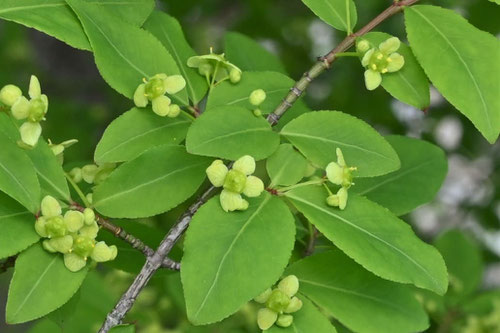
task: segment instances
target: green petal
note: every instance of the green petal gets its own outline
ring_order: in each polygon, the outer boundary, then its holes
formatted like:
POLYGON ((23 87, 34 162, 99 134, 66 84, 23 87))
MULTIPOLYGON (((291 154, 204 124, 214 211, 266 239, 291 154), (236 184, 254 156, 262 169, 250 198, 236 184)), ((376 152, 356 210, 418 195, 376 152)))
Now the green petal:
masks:
POLYGON ((241 195, 237 193, 230 191, 224 189, 224 190, 221 191, 220 198, 220 202, 223 210, 227 212, 231 211, 240 210, 244 209, 245 203, 246 201, 242 199, 241 195))
POLYGON ((35 146, 37 143, 42 131, 41 125, 38 123, 26 122, 21 125, 20 129, 21 139, 24 143, 30 146, 35 146))
POLYGON ((164 81, 164 83, 165 89, 168 94, 174 94, 182 90, 186 86, 186 82, 184 78, 180 75, 171 75, 173 76, 168 76, 164 81))
POLYGON ((334 162, 330 162, 327 166, 326 169, 326 173, 328 180, 334 184, 339 185, 341 185, 343 180, 343 169, 338 163, 334 162))
POLYGON ((380 51, 386 54, 389 54, 394 52, 398 50, 400 46, 400 40, 396 37, 391 37, 385 41, 381 43, 380 42, 379 49, 380 51))
POLYGON ((133 98, 134 102, 134 104, 138 107, 143 107, 147 106, 148 102, 149 102, 145 92, 145 87, 147 86, 143 83, 144 84, 140 84, 135 91, 133 98))
POLYGON ((389 62, 387 68, 388 72, 395 72, 401 69, 404 65, 405 61, 404 62, 404 57, 398 53, 393 53, 389 56, 388 60, 389 62))
POLYGON ((64 255, 64 263, 67 269, 68 268, 71 272, 76 272, 82 269, 86 264, 86 260, 79 256, 79 255, 73 253, 69 253, 64 255))
POLYGON ((31 105, 29 101, 26 97, 22 96, 15 101, 11 108, 12 114, 16 119, 20 120, 25 119, 29 116, 30 110, 30 105, 31 105))
POLYGON ((377 88, 381 83, 382 79, 381 75, 379 72, 369 69, 364 72, 365 82, 366 88, 369 90, 373 90, 377 88))
POLYGON ((28 92, 31 99, 39 98, 41 95, 41 89, 39 81, 37 77, 33 75, 32 74, 29 85, 29 90, 28 92))
POLYGON ((235 162, 233 165, 233 169, 239 171, 248 176, 254 173, 256 165, 255 164, 255 160, 252 156, 248 155, 244 155, 237 160, 235 162))
POLYGON ((221 187, 223 184, 228 172, 228 168, 223 164, 222 160, 216 160, 206 169, 206 173, 208 177, 210 182, 216 187, 221 187))
POLYGON ((348 193, 346 188, 342 187, 342 189, 341 187, 337 193, 337 194, 339 201, 339 207, 341 210, 345 209, 347 203, 348 197, 348 193))
POLYGON ((364 55, 361 62, 363 67, 367 67, 369 64, 371 58, 374 52, 375 52, 375 48, 371 48, 373 49, 368 50, 364 55))
POLYGON ((247 197, 256 197, 260 195, 264 189, 264 185, 262 181, 262 180, 257 177, 253 176, 248 176, 247 179, 243 192, 247 197))
POLYGON ((169 113, 170 109, 171 99, 166 96, 162 95, 152 100, 152 108, 154 112, 158 115, 163 117, 167 115, 169 113))

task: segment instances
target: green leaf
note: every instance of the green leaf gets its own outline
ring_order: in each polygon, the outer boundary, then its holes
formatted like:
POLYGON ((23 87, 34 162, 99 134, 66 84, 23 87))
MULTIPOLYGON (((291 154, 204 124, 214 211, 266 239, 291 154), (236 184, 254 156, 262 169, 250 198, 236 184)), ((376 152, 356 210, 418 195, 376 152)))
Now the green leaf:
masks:
POLYGON ((208 90, 208 86, 205 78, 200 75, 197 70, 187 66, 187 59, 196 54, 184 37, 181 26, 176 19, 160 11, 154 11, 145 23, 144 28, 153 34, 161 42, 174 58, 182 74, 186 81, 186 85, 187 92, 191 100, 195 104, 202 100, 208 90))
POLYGON ((399 136, 388 136, 386 138, 398 154, 401 162, 401 168, 394 172, 380 177, 356 179, 355 184, 351 190, 372 200, 389 209, 396 215, 402 215, 407 213, 419 206, 432 200, 441 187, 447 173, 447 160, 443 151, 438 147, 425 141, 407 137, 399 136))
POLYGON ((84 279, 87 273, 87 267, 75 273, 68 270, 64 264, 62 254, 51 254, 44 250, 39 243, 34 245, 20 255, 16 261, 14 274, 9 289, 6 312, 6 321, 10 324, 14 324, 21 323, 36 319, 49 313, 58 308, 68 301, 77 291, 84 279))
POLYGON ((357 21, 357 14, 355 4, 353 0, 301 0, 308 7, 322 20, 326 23, 339 30, 346 31, 352 31, 357 21))
MULTIPOLYGON (((91 50, 88 40, 76 16, 64 0, 52 0, 48 1, 32 0, 3 0, 0 4, 0 18, 11 21, 31 27, 43 32, 60 40, 75 48, 86 50, 91 50)), ((112 13, 138 26, 142 24, 153 8, 155 2, 151 0, 129 0, 125 1, 117 0, 100 1, 94 0, 86 0, 86 2, 98 5, 101 11, 112 13)))
POLYGON ((500 289, 492 289, 480 293, 463 304, 461 306, 461 310, 468 314, 473 314, 477 316, 483 316, 488 314, 495 310, 495 303, 500 302, 500 289))
POLYGON ((415 297, 411 289, 406 286, 384 280, 368 272, 340 251, 336 250, 313 255, 295 263, 287 269, 286 274, 295 274, 300 280, 300 292, 308 297, 314 302, 324 308, 343 324, 355 332, 377 333, 381 332, 390 333, 417 332, 424 331, 429 325, 427 315, 415 297))
POLYGON ((233 160, 247 154, 252 156, 257 160, 265 158, 272 154, 277 148, 279 144, 279 136, 276 132, 272 131, 270 124, 263 118, 254 116, 250 110, 235 106, 229 107, 218 107, 204 113, 194 121, 187 134, 186 143, 187 151, 193 154, 217 157, 233 160))
POLYGON ((265 114, 271 113, 281 102, 295 82, 285 75, 275 72, 243 72, 241 81, 237 84, 233 84, 227 81, 218 84, 209 94, 206 110, 221 106, 234 106, 243 107, 249 110, 253 110, 257 108, 249 102, 249 97, 252 92, 257 89, 263 89, 266 93, 266 99, 258 108, 265 114))
POLYGON ((5 258, 16 254, 38 241, 39 237, 34 228, 35 217, 20 204, 5 194, 0 192, 0 247, 0 258, 5 258))
POLYGON ((481 252, 477 245, 462 232, 458 230, 448 230, 437 238, 434 243, 436 247, 440 252, 444 258, 449 272, 450 287, 448 292, 445 297, 454 304, 456 304, 474 292, 479 286, 481 282, 483 270, 483 265, 481 256, 481 252))
POLYGON ((293 185, 300 181, 304 176, 307 169, 308 163, 306 159, 301 154, 295 150, 291 144, 282 144, 268 159, 266 163, 266 168, 271 180, 269 187, 273 187, 275 185, 293 185))
POLYGON ((281 134, 285 137, 305 155, 307 159, 321 168, 325 168, 328 163, 336 160, 335 149, 341 148, 347 164, 358 168, 354 175, 360 177, 378 176, 397 170, 400 166, 399 158, 394 150, 385 139, 366 123, 352 116, 336 111, 319 111, 305 114, 290 122, 281 130, 281 134))
POLYGON ((0 142, 2 142, 2 151, 0 154, 0 190, 4 192, 19 202, 34 214, 37 211, 40 203, 40 185, 38 181, 35 169, 31 161, 24 151, 8 137, 2 132, 0 132, 0 142))
POLYGON ((160 117, 153 112, 150 107, 143 109, 133 108, 114 120, 106 129, 102 137, 97 146, 94 157, 96 162, 100 163, 111 162, 121 162, 133 159, 148 149, 157 146, 167 144, 178 144, 184 140, 191 120, 182 114, 177 118, 160 117))
POLYGON ((42 192, 42 196, 50 195, 68 202, 70 201, 70 194, 67 182, 61 165, 52 151, 45 141, 39 140, 38 144, 33 150, 27 151, 27 153, 33 164, 39 179, 42 192))
POLYGON ((267 333, 308 333, 312 332, 317 333, 335 333, 337 332, 334 326, 330 323, 329 319, 316 308, 307 298, 299 296, 303 303, 303 307, 297 312, 293 314, 293 324, 287 328, 283 328, 273 325, 269 330, 263 331, 267 333))
POLYGON ((114 327, 110 330, 108 331, 111 333, 135 333, 136 331, 135 326, 133 325, 119 325, 114 327))
MULTIPOLYGON (((401 47, 396 51, 404 57, 404 64, 403 68, 396 72, 392 73, 387 73, 382 75, 382 87, 395 98, 403 102, 416 107, 420 109, 424 109, 428 107, 430 103, 430 92, 428 79, 420 65, 408 45, 401 43, 401 47)), ((372 32, 362 36, 360 39, 368 40, 373 46, 377 46, 382 42, 393 36, 380 32, 372 32)))
POLYGON ((349 256, 368 270, 385 279, 397 282, 414 284, 418 287, 431 290, 441 295, 445 293, 448 285, 446 267, 443 259, 436 249, 420 240, 413 232, 408 224, 394 216, 386 209, 366 199, 355 194, 350 194, 345 210, 340 210, 326 205, 325 199, 327 194, 323 187, 314 185, 294 189, 286 193, 286 197, 290 199, 296 208, 326 237, 349 256))
MULTIPOLYGON (((66 0, 77 15, 81 22, 90 41, 94 54, 96 64, 104 80, 114 89, 128 98, 132 98, 135 91, 144 78, 148 78, 159 73, 164 73, 168 75, 181 74, 173 58, 160 42, 148 32, 133 25, 113 15, 101 10, 100 6, 80 0, 66 0)), ((172 96, 175 100, 183 105, 188 105, 187 94, 185 88, 178 93, 172 96)))
POLYGON ((264 192, 259 198, 249 198, 249 208, 244 211, 229 213, 224 212, 220 205, 219 196, 213 198, 200 208, 193 218, 185 238, 181 275, 189 320, 196 325, 219 321, 235 312, 244 304, 258 295, 274 283, 281 275, 290 257, 294 243, 295 227, 293 217, 284 202, 264 192), (207 246, 206 240, 210 240, 210 246, 207 246))
POLYGON ((432 83, 447 100, 473 122, 476 127, 490 143, 495 143, 500 131, 500 100, 497 95, 500 90, 500 60, 500 42, 492 35, 476 28, 454 11, 434 6, 426 6, 421 5, 405 8, 406 28, 411 47, 417 59, 421 64, 432 83))
POLYGON ((245 35, 235 32, 230 32, 225 35, 225 39, 224 43, 225 47, 225 53, 229 61, 235 64, 244 71, 272 71, 287 74, 281 61, 276 55, 270 52, 257 42, 245 35))
POLYGON ((129 218, 146 217, 159 214, 167 211, 181 203, 193 195, 205 178, 205 170, 210 162, 207 158, 186 154, 185 147, 166 145, 152 148, 136 158, 119 166, 106 180, 95 188, 93 198, 93 205, 101 214, 111 217, 124 217, 129 218))

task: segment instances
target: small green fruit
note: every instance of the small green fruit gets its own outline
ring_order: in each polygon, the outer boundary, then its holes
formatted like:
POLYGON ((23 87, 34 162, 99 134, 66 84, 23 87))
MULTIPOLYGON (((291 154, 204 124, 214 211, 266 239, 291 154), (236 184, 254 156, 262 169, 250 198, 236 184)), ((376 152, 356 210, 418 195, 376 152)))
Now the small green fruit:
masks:
POLYGON ((233 68, 230 72, 229 74, 230 82, 234 84, 239 82, 241 79, 242 74, 240 70, 233 68))

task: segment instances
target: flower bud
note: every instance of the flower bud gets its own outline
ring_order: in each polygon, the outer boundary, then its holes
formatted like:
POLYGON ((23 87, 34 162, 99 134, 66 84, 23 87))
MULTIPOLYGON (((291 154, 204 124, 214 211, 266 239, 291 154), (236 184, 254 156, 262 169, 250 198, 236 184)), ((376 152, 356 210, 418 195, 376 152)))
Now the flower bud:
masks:
POLYGON ((170 110, 171 99, 166 96, 162 95, 158 97, 157 97, 152 100, 152 106, 153 112, 154 112, 158 115, 163 117, 168 115, 168 114, 170 110))
POLYGON ((49 244, 51 248, 58 252, 63 253, 69 253, 72 248, 73 244, 73 237, 69 235, 65 235, 67 236, 57 237, 50 239, 48 244, 49 244))
POLYGON ((95 214, 93 210, 89 208, 85 208, 83 212, 84 220, 85 225, 89 225, 88 226, 92 225, 95 221, 95 214))
POLYGON ((77 232, 84 224, 84 216, 81 212, 73 210, 70 210, 65 213, 64 217, 64 221, 66 225, 66 227, 69 232, 77 232))
POLYGON ((39 123, 27 122, 26 122, 21 125, 20 130, 19 128, 22 142, 29 146, 34 147, 37 143, 42 131, 41 125, 39 123))
POLYGON ((48 235, 46 229, 46 219, 42 216, 35 221, 35 226, 34 224, 35 230, 39 236, 43 237, 47 237, 48 235))
POLYGON ((210 166, 206 169, 206 173, 208 177, 210 182, 216 187, 219 187, 223 185, 225 179, 228 172, 228 169, 224 164, 222 160, 214 160, 210 166))
POLYGON ((301 309, 303 305, 302 301, 298 298, 297 297, 293 297, 290 302, 290 303, 284 312, 287 313, 292 313, 296 312, 301 309))
POLYGON ((269 298, 272 292, 271 288, 266 289, 263 293, 258 296, 254 298, 254 302, 255 301, 259 303, 265 303, 269 298))
POLYGON ((47 251, 51 253, 53 253, 58 252, 50 245, 50 241, 51 240, 47 239, 42 242, 42 247, 47 251))
POLYGON ((287 308, 290 303, 290 297, 283 291, 278 287, 278 289, 274 289, 269 297, 269 298, 266 303, 266 306, 270 309, 278 313, 283 313, 283 311, 287 308))
POLYGON ((11 108, 11 110, 13 117, 19 120, 25 119, 29 116, 30 110, 30 101, 23 96, 20 96, 13 104, 11 108))
POLYGON ((146 85, 143 83, 136 88, 133 98, 134 104, 138 107, 145 107, 147 106, 149 101, 147 97, 145 89, 146 85))
POLYGON ((77 254, 73 253, 68 253, 64 255, 64 263, 67 269, 73 272, 75 272, 79 271, 83 268, 84 268, 86 264, 86 260, 82 257, 77 254))
POLYGON ((253 113, 256 117, 258 117, 262 116, 262 112, 261 110, 257 108, 257 109, 254 110, 253 113))
POLYGON ((94 261, 99 262, 103 262, 111 260, 112 255, 112 251, 104 241, 99 241, 101 242, 96 243, 91 255, 91 257, 94 261))
POLYGON ((33 75, 31 75, 29 86, 29 90, 28 93, 31 99, 35 99, 40 97, 41 95, 41 89, 39 81, 37 77, 33 75))
POLYGON ((264 184, 260 178, 253 176, 248 176, 246 182, 243 192, 246 196, 251 197, 256 197, 260 195, 264 190, 264 184))
POLYGON ((58 201, 53 197, 49 195, 47 195, 42 199, 41 206, 41 212, 44 217, 49 218, 61 215, 62 214, 62 210, 60 205, 58 201))
POLYGON ((173 118, 177 117, 180 114, 181 110, 179 106, 180 105, 175 104, 171 104, 170 106, 170 110, 168 114, 167 115, 168 117, 173 118))
POLYGON ((92 184, 98 171, 98 166, 94 164, 88 164, 90 165, 86 165, 81 168, 82 179, 86 182, 90 184, 92 184))
POLYGON ((94 184, 99 184, 103 182, 114 170, 116 168, 116 164, 114 163, 106 163, 98 167, 97 171, 94 178, 94 184))
POLYGON ((249 101, 252 105, 257 106, 263 103, 266 98, 266 94, 264 90, 262 89, 258 89, 253 91, 252 91, 249 97, 249 101))
POLYGON ((66 228, 64 220, 61 216, 57 216, 49 218, 48 218, 45 226, 46 232, 47 230, 48 237, 52 238, 53 237, 60 237, 65 235, 66 233, 66 228))
POLYGON ((280 314, 276 322, 277 325, 284 328, 288 327, 292 324, 293 320, 293 316, 288 314, 280 314))
POLYGON ((74 182, 77 183, 81 182, 83 178, 82 177, 82 169, 77 167, 74 168, 70 170, 69 175, 74 182))
POLYGON ((167 77, 164 81, 164 85, 165 89, 168 94, 174 94, 180 91, 185 88, 186 84, 186 82, 184 78, 180 75, 172 75, 167 77))
POLYGON ((95 239, 97 236, 99 229, 99 228, 98 224, 94 221, 92 224, 84 226, 79 230, 79 234, 82 236, 89 237, 87 238, 95 239))
POLYGON ((255 165, 255 160, 252 156, 248 155, 244 155, 234 162, 232 170, 237 170, 241 172, 245 175, 249 175, 254 173, 255 171, 256 163, 255 165))
POLYGON ((299 288, 299 282, 298 278, 294 275, 289 275, 280 281, 278 285, 278 289, 282 291, 289 297, 290 297, 294 296, 297 292, 299 288))
POLYGON ((91 238, 84 236, 77 236, 74 238, 73 245, 73 252, 84 258, 86 258, 93 252, 95 244, 95 241, 91 238))
POLYGON ((277 313, 267 308, 262 308, 258 310, 257 318, 257 322, 260 329, 264 331, 270 328, 276 321, 278 316, 277 313))
POLYGON ((327 205, 334 207, 338 207, 339 205, 339 199, 337 195, 331 195, 327 197, 326 200, 327 205))
POLYGON ((230 70, 229 76, 230 82, 234 84, 238 83, 241 79, 242 73, 241 75, 241 71, 235 68, 234 68, 230 70))
POLYGON ((18 98, 22 96, 22 91, 17 86, 10 84, 5 86, 0 90, 0 102, 10 107, 15 103, 18 98))
POLYGON ((93 193, 88 193, 86 196, 87 201, 91 204, 93 203, 93 193))
POLYGON ((242 193, 244 189, 246 184, 247 178, 242 172, 234 169, 230 170, 229 170, 225 179, 223 187, 228 190, 232 192, 238 193, 242 193))
POLYGON ((358 52, 360 53, 364 53, 370 49, 370 44, 367 40, 363 39, 359 41, 356 46, 358 52))

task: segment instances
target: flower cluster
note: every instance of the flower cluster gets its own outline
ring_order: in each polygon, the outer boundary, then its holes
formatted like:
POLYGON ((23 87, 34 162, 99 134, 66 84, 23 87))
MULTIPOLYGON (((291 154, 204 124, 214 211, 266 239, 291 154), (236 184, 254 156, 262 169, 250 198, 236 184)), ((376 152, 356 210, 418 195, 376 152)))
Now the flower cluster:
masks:
POLYGON ((134 102, 137 107, 146 107, 151 101, 153 111, 158 115, 163 117, 166 116, 174 118, 180 114, 180 106, 171 103, 171 99, 165 95, 166 93, 170 94, 174 94, 182 90, 186 85, 185 79, 180 75, 172 75, 168 76, 162 73, 155 75, 148 80, 144 78, 144 82, 138 86, 133 96, 134 102))
MULTIPOLYGON (((257 89, 253 91, 252 91, 250 95, 249 96, 249 101, 252 105, 257 107, 263 103, 267 97, 265 91, 262 89, 257 89)), ((257 117, 262 115, 262 111, 258 108, 256 108, 253 112, 256 117, 257 115, 257 117)))
POLYGON ((327 197, 326 201, 328 205, 338 207, 342 210, 346 207, 347 203, 348 195, 348 189, 354 184, 352 181, 352 172, 358 169, 355 167, 348 167, 344 159, 343 154, 340 148, 337 148, 336 151, 337 158, 337 162, 331 162, 327 165, 326 169, 326 173, 328 180, 332 183, 336 185, 340 185, 341 187, 336 194, 331 194, 327 197))
POLYGON ((234 84, 239 82, 241 79, 242 71, 238 67, 231 63, 226 59, 224 54, 214 54, 212 48, 210 48, 210 53, 205 55, 190 57, 187 61, 187 65, 192 68, 197 68, 200 75, 204 76, 206 78, 209 85, 214 82, 221 82, 228 79, 234 84))
POLYGON ((96 242, 95 237, 96 239, 99 229, 93 210, 87 208, 82 212, 75 210, 68 210, 63 216, 61 207, 58 201, 54 198, 50 196, 45 196, 41 204, 41 216, 35 221, 35 231, 42 237, 46 238, 42 244, 44 249, 52 253, 58 252, 64 254, 64 264, 71 272, 77 272, 86 266, 88 257, 97 262, 103 262, 113 260, 117 254, 117 249, 115 245, 109 246, 104 241, 96 242))
POLYGON ((42 131, 40 121, 45 120, 45 116, 48 110, 48 100, 47 96, 41 93, 41 89, 39 81, 36 76, 32 75, 30 81, 28 93, 30 98, 29 100, 22 95, 21 89, 14 85, 10 84, 3 87, 0 91, 0 102, 10 108, 13 117, 19 120, 26 120, 19 128, 21 138, 20 145, 29 148, 34 147, 37 143, 42 131))
POLYGON ((245 155, 234 162, 232 169, 229 170, 222 160, 216 160, 206 169, 206 173, 211 183, 216 187, 223 187, 220 197, 220 202, 224 211, 247 210, 249 202, 242 198, 241 193, 248 197, 256 197, 260 195, 264 189, 264 185, 261 179, 252 175, 255 170, 255 161, 253 157, 245 155))
POLYGON ((257 320, 258 325, 261 330, 266 330, 275 324, 281 327, 289 327, 293 322, 293 317, 292 313, 299 311, 302 307, 303 303, 298 297, 294 296, 299 291, 299 283, 298 278, 294 275, 289 275, 280 281, 276 288, 273 289, 269 288, 253 300, 266 306, 258 311, 257 320))
POLYGON ((392 37, 379 44, 378 48, 373 46, 371 49, 368 41, 362 40, 358 42, 357 47, 358 52, 364 54, 362 60, 362 66, 366 68, 364 75, 366 88, 369 90, 374 90, 381 84, 382 80, 381 74, 389 73, 398 71, 404 66, 404 57, 400 54, 396 52, 400 47, 400 40, 396 37, 392 37))
POLYGON ((72 169, 69 173, 70 176, 76 183, 80 183, 82 180, 89 184, 100 184, 113 172, 116 167, 116 163, 105 163, 101 165, 94 164, 90 164, 86 165, 81 168, 76 167, 72 169))

